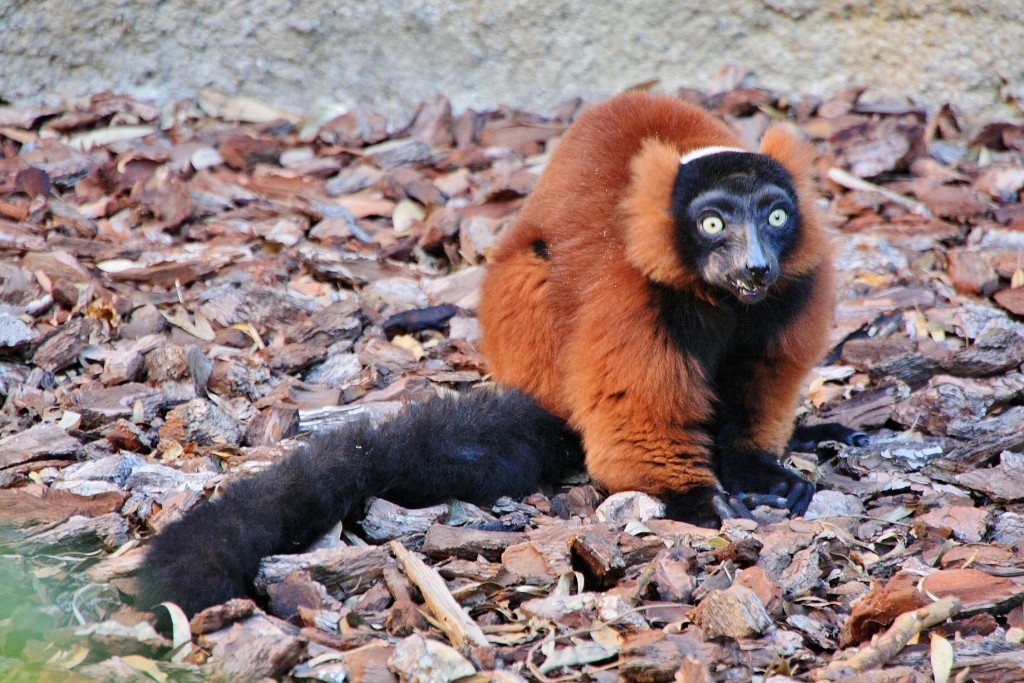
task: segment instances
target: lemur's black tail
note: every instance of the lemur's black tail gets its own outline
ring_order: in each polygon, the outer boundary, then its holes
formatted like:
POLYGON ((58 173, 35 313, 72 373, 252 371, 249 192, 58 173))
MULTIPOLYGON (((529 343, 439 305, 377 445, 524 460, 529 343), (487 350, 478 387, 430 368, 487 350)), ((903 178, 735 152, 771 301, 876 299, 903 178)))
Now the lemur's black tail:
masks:
POLYGON ((378 496, 406 507, 422 507, 455 498, 483 504, 503 495, 522 496, 566 469, 582 466, 582 451, 577 437, 563 421, 520 392, 477 390, 456 398, 441 398, 410 406, 396 417, 376 427, 366 422, 314 435, 307 444, 270 469, 232 483, 213 502, 203 502, 157 536, 150 544, 141 572, 144 605, 151 606, 163 601, 175 602, 189 614, 234 597, 250 596, 261 557, 300 551, 328 531, 340 519, 358 519, 369 496, 378 496))

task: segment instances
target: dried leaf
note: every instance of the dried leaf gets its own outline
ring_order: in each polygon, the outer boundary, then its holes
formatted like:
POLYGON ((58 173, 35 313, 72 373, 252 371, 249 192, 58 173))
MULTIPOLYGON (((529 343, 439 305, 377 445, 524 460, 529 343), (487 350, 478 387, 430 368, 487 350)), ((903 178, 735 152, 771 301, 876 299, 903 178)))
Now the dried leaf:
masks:
POLYGON ((137 139, 157 132, 155 128, 148 126, 117 126, 76 135, 70 138, 67 144, 71 147, 83 151, 87 151, 96 147, 105 146, 115 143, 137 139))
POLYGON ((273 107, 251 97, 239 96, 229 96, 207 88, 199 89, 199 104, 210 115, 233 121, 256 123, 267 122, 281 119, 297 124, 301 122, 301 117, 289 111, 273 107))
POLYGON ((229 329, 235 329, 244 333, 251 338, 258 348, 262 349, 266 348, 265 344, 254 326, 250 323, 246 322, 247 323, 238 323, 229 326, 229 329))
POLYGON ((426 353, 422 345, 416 338, 408 334, 398 335, 393 338, 391 343, 409 351, 415 356, 416 360, 422 359, 426 353))
POLYGON ((143 268, 144 264, 128 259, 119 258, 96 262, 96 267, 103 272, 110 273, 116 273, 138 268, 143 268))
POLYGON ((596 622, 595 625, 597 628, 590 633, 591 638, 607 650, 618 652, 622 647, 624 640, 621 634, 616 630, 607 625, 602 626, 596 622))
POLYGON ((1024 268, 1019 268, 1014 271, 1010 281, 1011 288, 1016 288, 1024 286, 1024 268))
POLYGON ((168 675, 161 671, 158 665, 154 660, 138 655, 128 655, 121 658, 122 661, 132 668, 148 676, 159 683, 165 683, 168 679, 168 675))
POLYGON ((65 430, 73 430, 80 429, 82 417, 80 413, 66 409, 62 414, 61 418, 57 424, 61 428, 65 430))
POLYGON ((403 199, 394 206, 392 213, 392 220, 395 234, 401 236, 409 235, 410 227, 414 221, 422 221, 426 216, 426 210, 424 206, 415 200, 409 199, 403 199))
MULTIPOLYGON (((546 674, 559 669, 603 661, 617 655, 619 651, 619 646, 612 650, 607 649, 604 644, 591 640, 581 642, 575 645, 559 649, 550 648, 551 650, 544 662, 539 668, 542 673, 546 674)), ((554 647, 554 642, 550 643, 554 647)))
POLYGON ((394 654, 388 662, 390 668, 399 673, 407 680, 437 683, 446 683, 473 675, 476 671, 473 665, 453 648, 435 640, 425 638, 421 635, 415 634, 404 639, 396 648, 394 654))
POLYGON ((952 646, 947 639, 938 634, 932 633, 931 637, 930 656, 934 679, 935 683, 948 683, 950 675, 954 662, 954 654, 952 646))
POLYGON ((198 311, 194 314, 194 321, 182 310, 178 309, 172 313, 160 311, 161 315, 170 323, 182 329, 186 332, 204 341, 213 341, 216 336, 209 322, 203 314, 198 311))
POLYGON ((191 639, 192 635, 189 620, 185 613, 178 605, 168 602, 164 602, 159 605, 167 611, 172 623, 172 644, 173 650, 172 661, 179 663, 185 660, 192 653, 192 646, 191 639))

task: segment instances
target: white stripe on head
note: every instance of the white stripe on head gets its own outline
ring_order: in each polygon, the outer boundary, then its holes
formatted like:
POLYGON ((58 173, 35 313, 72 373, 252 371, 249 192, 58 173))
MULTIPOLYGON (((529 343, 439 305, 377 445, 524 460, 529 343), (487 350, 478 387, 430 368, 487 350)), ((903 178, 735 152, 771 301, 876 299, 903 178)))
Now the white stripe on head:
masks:
POLYGON ((716 154, 730 152, 746 153, 751 154, 756 153, 744 149, 726 146, 709 146, 695 149, 683 155, 680 159, 680 165, 684 165, 697 159, 716 154))

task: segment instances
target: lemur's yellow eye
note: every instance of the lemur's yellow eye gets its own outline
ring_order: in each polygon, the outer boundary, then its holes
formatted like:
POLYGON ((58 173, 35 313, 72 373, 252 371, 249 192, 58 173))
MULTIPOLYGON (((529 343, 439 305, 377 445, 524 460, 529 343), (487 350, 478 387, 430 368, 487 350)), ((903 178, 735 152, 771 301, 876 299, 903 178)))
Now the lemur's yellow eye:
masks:
POLYGON ((718 215, 709 215, 701 220, 701 229, 708 234, 716 234, 721 232, 724 228, 724 222, 718 215))
POLYGON ((779 208, 772 211, 768 218, 769 225, 777 228, 782 226, 788 221, 788 213, 783 209, 779 208))

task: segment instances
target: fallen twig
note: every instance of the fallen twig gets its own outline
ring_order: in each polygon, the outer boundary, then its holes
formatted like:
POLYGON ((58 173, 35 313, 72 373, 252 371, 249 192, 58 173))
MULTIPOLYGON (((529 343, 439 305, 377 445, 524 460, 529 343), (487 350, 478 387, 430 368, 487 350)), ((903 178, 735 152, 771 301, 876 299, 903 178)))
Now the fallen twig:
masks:
POLYGON ((490 646, 483 632, 476 623, 469 618, 448 590, 443 580, 433 569, 429 567, 398 542, 392 541, 389 546, 411 582, 417 586, 422 594, 426 605, 452 643, 457 647, 467 643, 478 646, 490 646))
POLYGON ((853 190, 876 192, 881 194, 890 200, 907 208, 914 213, 929 219, 934 219, 933 213, 922 203, 883 187, 862 179, 838 167, 833 167, 828 169, 828 176, 830 180, 848 189, 853 190))
POLYGON ((915 635, 956 615, 961 610, 961 601, 956 598, 947 598, 933 603, 925 607, 900 615, 885 633, 877 637, 869 644, 847 658, 836 657, 824 671, 819 670, 814 677, 815 680, 838 680, 879 667, 897 655, 915 635))

